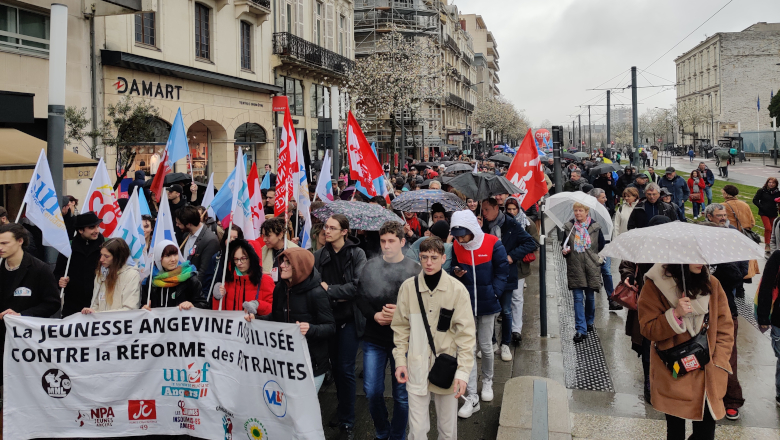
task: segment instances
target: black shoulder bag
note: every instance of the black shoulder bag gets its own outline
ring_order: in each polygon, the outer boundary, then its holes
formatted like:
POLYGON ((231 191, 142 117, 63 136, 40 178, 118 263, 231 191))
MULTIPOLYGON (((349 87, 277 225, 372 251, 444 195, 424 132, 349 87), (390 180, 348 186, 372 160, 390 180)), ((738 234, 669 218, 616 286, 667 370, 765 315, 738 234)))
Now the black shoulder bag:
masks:
POLYGON ((428 375, 428 379, 430 383, 438 387, 446 389, 450 388, 453 384, 458 365, 456 358, 448 354, 444 353, 437 355, 437 353, 427 317, 426 309, 424 306, 419 286, 418 276, 415 276, 414 281, 419 305, 429 344, 432 351, 435 357, 435 361, 428 375))
POLYGON ((681 377, 689 372, 704 368, 710 361, 710 356, 707 335, 709 313, 704 317, 704 324, 702 330, 694 337, 685 342, 666 350, 659 350, 656 343, 655 348, 660 358, 671 372, 674 379, 681 377))

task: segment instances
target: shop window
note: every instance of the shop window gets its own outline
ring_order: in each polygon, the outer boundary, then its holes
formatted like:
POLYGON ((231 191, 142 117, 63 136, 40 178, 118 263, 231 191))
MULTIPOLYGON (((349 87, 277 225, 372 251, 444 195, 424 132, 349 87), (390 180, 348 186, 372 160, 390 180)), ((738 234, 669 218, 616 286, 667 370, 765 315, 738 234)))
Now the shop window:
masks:
POLYGON ((195 28, 196 58, 210 60, 210 9, 204 5, 197 3, 195 5, 195 28))
POLYGON ((155 34, 156 16, 155 12, 147 12, 145 13, 139 13, 135 14, 135 41, 138 43, 144 44, 152 46, 156 46, 155 34))
POLYGON ((49 50, 49 43, 50 21, 48 16, 36 13, 23 9, 0 4, 0 29, 3 33, 0 37, 0 45, 8 47, 12 47, 26 52, 47 54, 49 50))
POLYGON ((238 127, 235 133, 235 139, 236 143, 267 143, 267 135, 265 129, 257 123, 244 123, 238 127))
POLYGON ((252 24, 242 21, 240 22, 241 30, 241 68, 247 70, 251 70, 252 68, 251 60, 252 36, 252 24))

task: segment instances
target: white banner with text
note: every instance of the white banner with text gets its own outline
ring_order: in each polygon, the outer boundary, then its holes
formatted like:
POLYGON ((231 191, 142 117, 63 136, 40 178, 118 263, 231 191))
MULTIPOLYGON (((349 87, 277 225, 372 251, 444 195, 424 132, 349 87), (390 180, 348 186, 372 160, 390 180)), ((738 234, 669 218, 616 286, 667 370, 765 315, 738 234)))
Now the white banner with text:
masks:
POLYGON ((87 438, 185 434, 204 439, 324 439, 318 400, 305 338, 297 325, 259 321, 245 322, 242 312, 165 309, 111 312, 88 315, 77 314, 61 320, 12 316, 5 316, 3 436, 7 439, 60 438, 87 438))

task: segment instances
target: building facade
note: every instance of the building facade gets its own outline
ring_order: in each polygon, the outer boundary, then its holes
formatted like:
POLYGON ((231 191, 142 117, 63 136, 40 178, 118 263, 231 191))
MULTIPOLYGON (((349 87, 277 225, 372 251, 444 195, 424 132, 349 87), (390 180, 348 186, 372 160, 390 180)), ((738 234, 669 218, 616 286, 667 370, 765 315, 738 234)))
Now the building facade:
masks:
POLYGON ((355 49, 353 29, 354 5, 352 0, 274 0, 272 53, 270 61, 275 83, 288 98, 298 140, 302 143, 305 133, 312 160, 322 159, 327 145, 323 137, 317 138, 322 132, 340 129, 340 121, 345 121, 349 103, 348 97, 343 88, 350 73, 354 67, 355 49))
MULTIPOLYGON (((474 84, 475 96, 475 102, 478 106, 478 101, 497 97, 501 95, 498 85, 501 81, 498 75, 499 67, 499 54, 497 48, 497 42, 492 33, 487 27, 482 16, 475 14, 460 14, 461 27, 466 30, 472 39, 475 56, 475 71, 476 75, 474 84)), ((473 141, 492 141, 495 137, 481 128, 477 128, 473 141)))
POLYGON ((464 27, 459 17, 457 6, 441 0, 442 10, 440 17, 441 23, 442 59, 444 75, 445 94, 442 118, 444 135, 446 135, 446 144, 449 149, 459 149, 468 150, 471 144, 470 137, 472 130, 472 116, 477 93, 474 86, 477 82, 477 73, 474 61, 475 54, 473 40, 464 27))
POLYGON ((757 23, 740 32, 721 32, 711 36, 675 59, 676 69, 678 111, 686 105, 692 105, 699 110, 694 127, 683 127, 683 144, 694 144, 694 139, 703 138, 711 139, 713 144, 721 137, 759 128, 763 130, 769 129, 771 123, 767 109, 771 92, 780 89, 780 69, 777 65, 780 51, 780 23, 757 23), (761 110, 757 112, 759 97, 761 101, 761 110))
MULTIPOLYGON (((132 15, 98 18, 96 37, 99 42, 101 75, 99 88, 102 93, 100 105, 106 118, 109 105, 115 105, 124 97, 148 100, 159 110, 160 119, 152 122, 157 130, 156 142, 136 146, 136 156, 128 174, 140 169, 153 174, 164 149, 170 128, 179 109, 182 113, 192 159, 191 169, 195 179, 205 182, 213 172, 216 185, 220 185, 234 167, 237 150, 242 148, 248 160, 275 165, 275 156, 271 96, 283 89, 274 85, 271 61, 271 45, 274 25, 270 0, 153 0, 154 10, 132 15)), ((177 165, 177 171, 187 171, 187 164, 185 159, 177 165)), ((107 164, 116 158, 114 151, 106 151, 107 164)))
MULTIPOLYGON (((0 155, 0 205, 7 208, 11 216, 15 216, 21 204, 27 184, 30 180, 41 148, 45 148, 47 135, 49 77, 49 34, 51 1, 39 0, 16 1, 10 0, 0 0, 0 31, 4 32, 0 40, 0 88, 0 155)), ((90 107, 91 96, 89 36, 90 32, 89 22, 83 18, 82 0, 63 0, 58 3, 68 6, 68 41, 66 91, 66 106, 90 107)), ((94 169, 94 162, 71 151, 65 151, 64 178, 74 182, 81 177, 90 178, 94 169)), ((86 154, 83 149, 77 153, 86 154)))

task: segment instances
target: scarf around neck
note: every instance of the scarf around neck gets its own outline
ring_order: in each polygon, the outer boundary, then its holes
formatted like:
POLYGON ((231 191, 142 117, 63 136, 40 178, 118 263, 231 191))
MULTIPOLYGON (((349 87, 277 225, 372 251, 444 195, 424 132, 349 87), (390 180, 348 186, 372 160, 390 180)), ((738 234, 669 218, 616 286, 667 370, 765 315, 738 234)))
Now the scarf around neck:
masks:
POLYGON ((195 272, 195 271, 190 261, 186 261, 175 269, 168 272, 156 272, 153 278, 153 285, 156 287, 164 287, 168 288, 177 286, 181 283, 187 281, 195 272))
POLYGON ((574 250, 578 253, 582 253, 591 248, 591 238, 588 229, 592 221, 589 215, 584 222, 574 221, 574 229, 575 231, 573 243, 574 250))
POLYGON ((499 211, 497 217, 493 221, 488 223, 488 230, 487 232, 498 237, 500 240, 501 236, 501 229, 504 223, 506 218, 503 212, 499 211))

